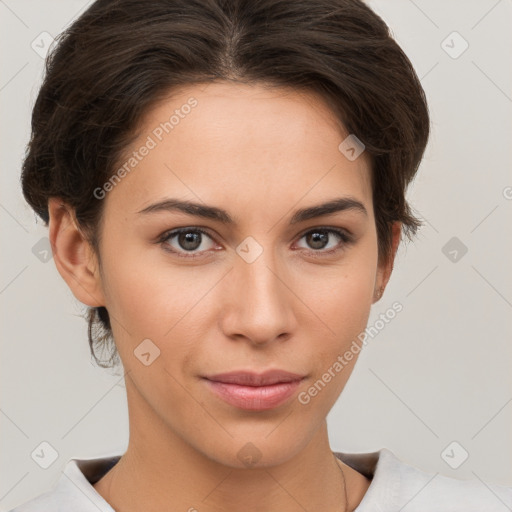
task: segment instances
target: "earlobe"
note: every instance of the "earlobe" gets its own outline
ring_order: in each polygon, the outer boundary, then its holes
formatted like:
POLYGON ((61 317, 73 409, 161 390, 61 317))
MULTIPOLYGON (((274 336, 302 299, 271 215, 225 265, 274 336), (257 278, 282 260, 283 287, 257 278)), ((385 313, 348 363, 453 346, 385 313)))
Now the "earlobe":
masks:
POLYGON ((82 303, 92 307, 105 306, 97 258, 90 244, 80 229, 76 220, 73 208, 57 198, 50 198, 48 203, 49 213, 49 237, 53 252, 53 256, 57 269, 70 288, 75 297, 82 303))
POLYGON ((397 221, 393 223, 392 230, 392 245, 389 257, 387 261, 379 265, 376 282, 375 285, 373 303, 377 302, 382 296, 389 280, 392 272, 395 258, 401 238, 402 223, 397 221))

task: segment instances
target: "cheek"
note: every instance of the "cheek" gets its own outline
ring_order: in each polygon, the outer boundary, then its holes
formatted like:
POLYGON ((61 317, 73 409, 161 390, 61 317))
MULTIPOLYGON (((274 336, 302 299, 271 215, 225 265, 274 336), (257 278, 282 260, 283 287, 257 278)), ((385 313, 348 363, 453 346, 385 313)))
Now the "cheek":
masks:
POLYGON ((318 285, 308 295, 307 302, 311 303, 315 313, 338 335, 350 331, 364 323, 369 313, 373 287, 374 273, 365 273, 363 268, 358 275, 344 275, 329 279, 321 289, 318 285))
POLYGON ((125 339, 128 335, 134 344, 145 338, 160 340, 172 337, 173 332, 178 333, 193 315, 197 315, 196 305, 202 305, 205 298, 219 279, 218 270, 183 265, 175 266, 160 248, 139 249, 129 244, 125 249, 113 250, 116 245, 113 238, 109 244, 105 244, 105 254, 114 257, 105 257, 103 262, 104 288, 108 311, 112 319, 113 328, 125 339))
POLYGON ((315 314, 330 328, 330 332, 337 341, 342 343, 349 336, 364 328, 368 319, 373 297, 376 275, 376 259, 371 253, 364 250, 357 250, 344 263, 329 270, 321 269, 312 277, 309 273, 303 277, 301 283, 301 295, 305 303, 309 305, 315 314))
POLYGON ((311 363, 312 376, 298 397, 299 404, 314 418, 322 418, 326 416, 339 397, 351 375, 361 351, 363 338, 361 336, 367 324, 371 306, 371 292, 375 274, 362 267, 359 274, 349 274, 332 280, 329 293, 318 293, 312 304, 318 304, 322 325, 318 322, 318 332, 310 331, 304 352, 308 355, 307 360, 311 363))
MULTIPOLYGON (((334 399, 344 386, 355 364, 361 349, 362 341, 361 335, 366 328, 371 308, 377 268, 376 245, 370 240, 352 253, 345 263, 327 273, 323 272, 323 276, 317 275, 315 280, 310 276, 302 278, 303 296, 308 298, 306 302, 321 321, 316 321, 319 330, 311 336, 319 341, 311 346, 311 361, 315 361, 315 371, 317 379, 330 370, 336 377, 331 379, 323 396, 332 395, 328 402, 334 399)), ((323 381, 329 380, 329 375, 327 375, 323 381)))

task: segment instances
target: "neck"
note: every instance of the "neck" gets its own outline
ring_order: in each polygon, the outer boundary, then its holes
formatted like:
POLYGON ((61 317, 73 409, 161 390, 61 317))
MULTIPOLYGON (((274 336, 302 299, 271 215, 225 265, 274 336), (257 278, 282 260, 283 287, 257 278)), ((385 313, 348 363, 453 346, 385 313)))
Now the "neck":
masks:
POLYGON ((128 448, 120 460, 94 487, 114 509, 120 512, 128 512, 142 510, 161 510, 206 512, 220 510, 231 512, 242 510, 247 512, 266 511, 290 512, 300 510, 323 510, 327 512, 338 512, 354 509, 361 500, 370 483, 365 477, 343 463, 338 464, 329 446, 325 420, 304 448, 289 459, 278 464, 264 467, 231 467, 210 458, 193 447, 161 420, 146 402, 129 398, 130 436, 128 448))

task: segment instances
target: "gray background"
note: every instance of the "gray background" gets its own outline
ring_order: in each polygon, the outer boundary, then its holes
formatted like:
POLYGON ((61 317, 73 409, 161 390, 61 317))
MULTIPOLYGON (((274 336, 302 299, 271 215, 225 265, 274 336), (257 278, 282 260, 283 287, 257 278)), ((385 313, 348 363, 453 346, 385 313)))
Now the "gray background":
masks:
MULTIPOLYGON (((387 447, 401 459, 422 469, 455 477, 479 479, 493 493, 492 483, 512 485, 512 378, 511 371, 512 243, 511 230, 512 186, 511 164, 512 104, 510 53, 512 46, 512 0, 372 0, 369 4, 383 17, 414 64, 429 99, 433 132, 423 163, 408 196, 417 213, 427 222, 414 242, 400 248, 391 281, 382 300, 373 307, 369 326, 397 300, 404 308, 364 349, 349 384, 328 417, 331 444, 334 451, 365 452, 387 447), (470 456, 460 465, 465 450, 470 456), (470 47, 460 55, 466 40, 470 47)), ((47 230, 23 201, 19 184, 20 164, 29 133, 30 113, 42 77, 43 58, 30 47, 43 31, 55 36, 90 3, 82 0, 0 0, 1 29, 0 86, 2 160, 0 210, 2 240, 0 290, 1 311, 0 510, 6 510, 50 488, 70 457, 91 457, 124 451, 128 437, 128 423, 123 377, 95 367, 90 360, 82 309, 57 272, 52 259, 45 258, 47 230), (45 440, 58 452, 58 458, 45 470, 32 460, 31 454, 45 440)))

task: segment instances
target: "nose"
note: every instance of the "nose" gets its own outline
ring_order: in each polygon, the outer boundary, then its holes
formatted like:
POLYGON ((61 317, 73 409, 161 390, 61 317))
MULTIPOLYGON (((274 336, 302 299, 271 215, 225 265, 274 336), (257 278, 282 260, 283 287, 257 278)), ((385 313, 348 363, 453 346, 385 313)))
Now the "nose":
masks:
POLYGON ((234 265, 223 292, 228 294, 221 311, 221 327, 225 335, 233 339, 247 339, 255 345, 264 345, 275 340, 286 340, 294 331, 297 323, 293 304, 294 298, 289 273, 285 271, 284 266, 277 263, 270 250, 266 250, 253 262, 249 263, 237 255, 234 265))

